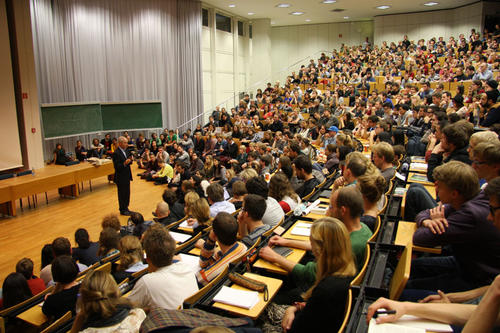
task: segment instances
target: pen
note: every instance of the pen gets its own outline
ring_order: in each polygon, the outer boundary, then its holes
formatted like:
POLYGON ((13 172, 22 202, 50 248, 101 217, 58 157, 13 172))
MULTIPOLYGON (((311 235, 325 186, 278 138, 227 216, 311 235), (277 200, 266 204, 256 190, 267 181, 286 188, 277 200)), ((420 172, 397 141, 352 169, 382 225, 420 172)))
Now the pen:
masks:
MULTIPOLYGON (((390 315, 396 314, 396 310, 378 310, 373 314, 373 318, 376 319, 379 315, 383 314, 390 315)), ((364 315, 368 314, 365 311, 364 315)))

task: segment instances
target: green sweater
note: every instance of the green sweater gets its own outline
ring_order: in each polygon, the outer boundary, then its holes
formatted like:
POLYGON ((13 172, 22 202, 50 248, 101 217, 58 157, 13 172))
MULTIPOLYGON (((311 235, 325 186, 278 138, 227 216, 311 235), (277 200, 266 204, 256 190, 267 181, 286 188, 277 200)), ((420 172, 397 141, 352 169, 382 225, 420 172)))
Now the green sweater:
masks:
MULTIPOLYGON (((371 230, 363 223, 361 223, 362 229, 350 233, 351 246, 358 270, 363 266, 366 246, 368 240, 372 234, 371 230)), ((304 265, 302 264, 296 264, 291 272, 291 276, 296 286, 304 290, 308 290, 314 283, 316 279, 316 262, 312 261, 304 265)))

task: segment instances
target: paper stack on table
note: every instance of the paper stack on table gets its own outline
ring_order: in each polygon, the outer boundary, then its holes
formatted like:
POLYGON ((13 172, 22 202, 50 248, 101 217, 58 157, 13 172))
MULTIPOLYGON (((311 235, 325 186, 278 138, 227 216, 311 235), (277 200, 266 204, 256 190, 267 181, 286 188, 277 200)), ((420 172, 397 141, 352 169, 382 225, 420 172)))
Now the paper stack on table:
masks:
POLYGON ((235 289, 225 286, 224 285, 221 289, 213 299, 214 301, 246 309, 249 309, 256 305, 259 301, 258 291, 251 291, 235 289))
POLYGON ((192 237, 191 235, 181 233, 170 231, 169 232, 170 234, 174 240, 178 243, 182 243, 186 241, 192 237))
POLYGON ((410 170, 412 169, 416 169, 427 170, 428 167, 427 163, 412 162, 410 165, 410 170))

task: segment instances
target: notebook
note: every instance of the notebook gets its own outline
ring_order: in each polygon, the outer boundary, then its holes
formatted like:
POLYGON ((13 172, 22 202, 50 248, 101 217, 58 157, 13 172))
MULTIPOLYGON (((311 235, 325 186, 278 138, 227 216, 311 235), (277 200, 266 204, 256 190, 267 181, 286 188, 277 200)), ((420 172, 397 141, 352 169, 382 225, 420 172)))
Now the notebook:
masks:
POLYGON ((174 240, 178 243, 182 243, 186 241, 192 237, 191 235, 181 233, 172 231, 169 231, 170 234, 174 240))
POLYGON ((428 182, 428 180, 426 175, 414 174, 410 177, 409 181, 410 180, 411 181, 415 181, 428 182))
POLYGON ((183 220, 183 222, 179 224, 179 228, 180 227, 193 230, 195 228, 198 226, 198 222, 196 221, 194 224, 190 225, 188 223, 186 219, 184 222, 183 220))
POLYGON ((199 271, 201 269, 199 265, 199 257, 197 256, 181 253, 179 253, 180 258, 181 256, 181 261, 187 264, 192 270, 195 273, 199 271))
POLYGON ((385 332, 390 333, 394 332, 417 333, 424 333, 427 331, 445 333, 450 332, 454 332, 450 325, 430 320, 425 319, 410 315, 403 315, 400 319, 395 322, 388 324, 376 324, 374 318, 370 321, 368 333, 378 333, 385 332))
POLYGON ((250 309, 254 306, 259 302, 259 296, 257 291, 252 291, 235 289, 225 286, 224 285, 221 289, 213 299, 214 301, 246 309, 250 309))
POLYGON ((304 236, 310 236, 310 233, 312 224, 308 223, 306 223, 298 222, 293 228, 291 231, 291 235, 304 236))
POLYGON ((410 169, 420 169, 427 170, 428 166, 426 163, 424 163, 412 162, 410 165, 410 169))

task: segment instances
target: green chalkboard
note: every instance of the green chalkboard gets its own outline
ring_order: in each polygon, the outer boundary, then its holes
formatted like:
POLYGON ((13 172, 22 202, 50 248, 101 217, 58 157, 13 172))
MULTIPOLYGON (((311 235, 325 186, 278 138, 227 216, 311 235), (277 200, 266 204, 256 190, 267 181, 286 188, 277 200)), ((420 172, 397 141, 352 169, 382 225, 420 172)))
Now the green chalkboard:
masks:
POLYGON ((123 103, 115 104, 101 104, 102 116, 103 130, 116 130, 154 128, 162 128, 162 117, 161 102, 153 102, 151 103, 133 103, 127 104, 123 103))
POLYGON ((86 104, 84 105, 45 106, 41 106, 42 121, 43 123, 44 137, 47 138, 71 135, 83 133, 102 131, 102 123, 101 104, 86 104))

